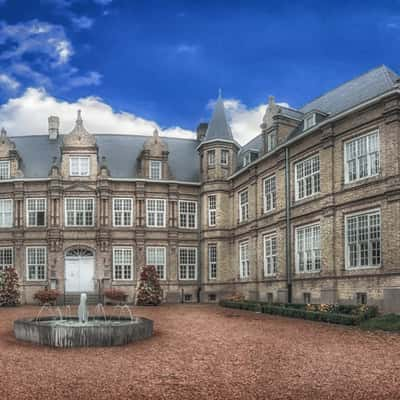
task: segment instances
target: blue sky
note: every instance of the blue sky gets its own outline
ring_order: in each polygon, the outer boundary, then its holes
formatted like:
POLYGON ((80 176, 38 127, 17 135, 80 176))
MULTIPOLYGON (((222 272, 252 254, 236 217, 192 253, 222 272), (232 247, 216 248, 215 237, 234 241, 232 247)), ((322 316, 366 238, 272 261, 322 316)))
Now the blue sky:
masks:
POLYGON ((298 107, 343 82, 381 64, 399 71, 398 46, 400 38, 400 1, 394 1, 242 1, 172 1, 96 0, 0 0, 0 125, 5 125, 11 134, 45 133, 47 113, 59 113, 67 132, 75 116, 71 110, 82 108, 88 127, 96 131, 123 133, 148 133, 153 126, 165 130, 165 134, 189 137, 199 122, 210 118, 210 104, 221 86, 236 137, 243 142, 255 136, 269 95, 274 95, 277 101, 298 107))

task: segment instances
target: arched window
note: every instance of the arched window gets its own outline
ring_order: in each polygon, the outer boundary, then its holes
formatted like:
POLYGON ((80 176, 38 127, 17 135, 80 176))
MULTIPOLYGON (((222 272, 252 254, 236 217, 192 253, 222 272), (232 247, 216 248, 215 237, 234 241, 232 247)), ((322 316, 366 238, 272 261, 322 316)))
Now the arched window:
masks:
POLYGON ((93 257, 94 255, 93 251, 89 249, 85 248, 73 248, 69 250, 68 250, 66 254, 66 257, 93 257))

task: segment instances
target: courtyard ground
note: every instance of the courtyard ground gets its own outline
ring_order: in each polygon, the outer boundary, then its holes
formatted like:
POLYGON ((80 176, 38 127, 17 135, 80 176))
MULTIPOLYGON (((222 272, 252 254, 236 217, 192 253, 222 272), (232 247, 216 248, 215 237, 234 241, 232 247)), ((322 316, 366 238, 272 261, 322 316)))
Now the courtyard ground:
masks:
MULTIPOLYGON (((106 348, 56 349, 18 342, 13 337, 12 324, 14 319, 36 315, 39 307, 0 308, 0 400, 46 399, 103 400, 124 399, 360 399, 400 399, 400 334, 370 333, 358 329, 228 309, 204 305, 165 305, 161 307, 134 308, 135 314, 155 320, 155 335, 150 339, 122 347, 106 348)), ((109 313, 115 310, 111 307, 107 307, 109 313)))

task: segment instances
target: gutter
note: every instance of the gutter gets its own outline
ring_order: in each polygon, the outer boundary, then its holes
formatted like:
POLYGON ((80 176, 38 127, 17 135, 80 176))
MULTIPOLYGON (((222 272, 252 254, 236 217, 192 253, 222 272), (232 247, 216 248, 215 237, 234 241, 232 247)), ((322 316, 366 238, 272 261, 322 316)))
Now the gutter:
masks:
POLYGON ((286 239, 285 248, 286 256, 287 290, 287 299, 288 303, 292 303, 292 284, 291 251, 291 192, 290 165, 290 160, 289 147, 285 147, 285 192, 286 214, 286 239))

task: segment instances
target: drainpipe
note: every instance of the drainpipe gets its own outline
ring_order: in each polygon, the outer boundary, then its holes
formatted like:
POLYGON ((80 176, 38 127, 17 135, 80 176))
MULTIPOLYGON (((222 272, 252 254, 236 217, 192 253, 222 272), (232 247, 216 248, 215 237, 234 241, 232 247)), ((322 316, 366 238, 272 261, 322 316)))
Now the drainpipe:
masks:
POLYGON ((289 147, 285 147, 285 193, 286 215, 286 244, 285 248, 286 256, 286 263, 287 283, 288 299, 288 303, 292 303, 292 280, 291 257, 291 201, 291 195, 290 172, 289 147))
POLYGON ((198 203, 200 205, 199 209, 198 234, 198 252, 197 250, 198 260, 197 259, 198 264, 197 273, 198 273, 197 280, 198 278, 197 284, 198 282, 197 295, 197 303, 201 303, 202 278, 202 246, 201 234, 202 214, 202 209, 201 205, 202 197, 200 194, 200 199, 198 203))

